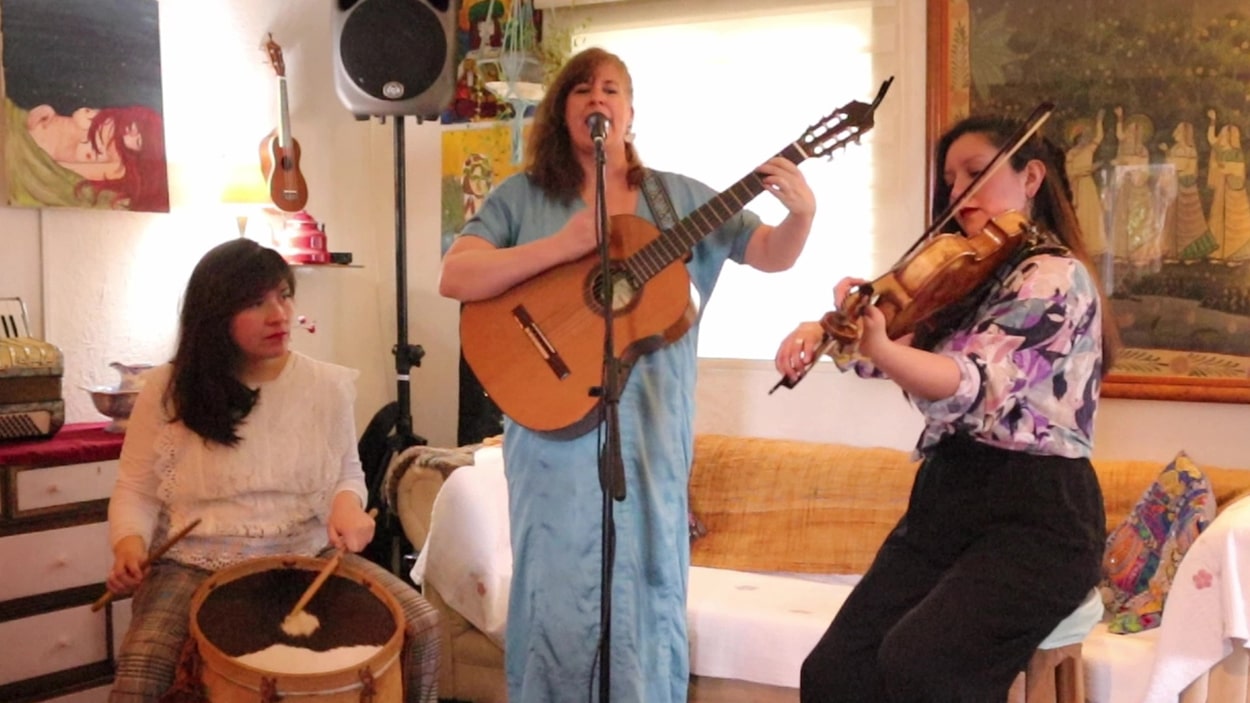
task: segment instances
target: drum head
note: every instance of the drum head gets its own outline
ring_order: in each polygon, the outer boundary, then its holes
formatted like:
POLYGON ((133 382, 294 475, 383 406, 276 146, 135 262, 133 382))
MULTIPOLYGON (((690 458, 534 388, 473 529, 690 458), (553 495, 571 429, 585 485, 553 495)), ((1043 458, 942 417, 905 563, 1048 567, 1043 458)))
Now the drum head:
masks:
POLYGON ((308 637, 287 636, 280 625, 316 576, 316 572, 302 569, 280 568, 248 574, 227 582, 210 585, 211 590, 205 597, 196 615, 198 627, 205 638, 228 656, 237 657, 259 651, 277 643, 319 651, 355 645, 382 646, 394 635, 399 626, 388 606, 358 582, 333 574, 323 585, 304 609, 316 617, 320 626, 308 637))

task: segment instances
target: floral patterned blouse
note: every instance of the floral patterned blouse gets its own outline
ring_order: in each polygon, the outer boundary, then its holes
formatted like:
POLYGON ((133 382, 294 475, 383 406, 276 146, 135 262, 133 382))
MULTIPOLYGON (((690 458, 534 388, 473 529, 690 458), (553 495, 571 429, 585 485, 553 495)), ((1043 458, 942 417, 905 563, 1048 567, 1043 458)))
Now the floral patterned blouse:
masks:
MULTIPOLYGON (((912 398, 925 417, 925 428, 915 449, 916 458, 922 457, 946 437, 959 432, 988 445, 1035 454, 1078 458, 1090 456, 1102 371, 1102 313, 1099 293, 1092 275, 1080 261, 1065 255, 1035 254, 1004 270, 964 327, 939 343, 933 351, 956 360, 962 378, 953 396, 934 401, 912 398)), ((853 365, 860 376, 884 376, 862 358, 853 365)))

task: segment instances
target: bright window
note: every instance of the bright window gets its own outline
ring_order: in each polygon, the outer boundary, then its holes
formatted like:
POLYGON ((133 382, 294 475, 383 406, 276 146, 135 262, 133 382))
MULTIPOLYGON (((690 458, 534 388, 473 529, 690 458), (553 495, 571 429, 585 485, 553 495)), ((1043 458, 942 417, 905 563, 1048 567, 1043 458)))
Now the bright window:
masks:
MULTIPOLYGON (((635 81, 635 142, 646 165, 689 175, 722 192, 803 134, 806 128, 851 100, 871 101, 883 77, 891 75, 890 60, 874 42, 874 15, 894 2, 834 2, 820 7, 774 3, 764 12, 756 4, 689 0, 679 3, 628 3, 601 6, 586 15, 581 46, 601 46, 624 58, 635 81), (745 8, 737 13, 724 8, 738 4, 745 8)), ((745 266, 727 265, 703 316, 699 344, 700 357, 771 359, 779 341, 798 321, 817 318, 832 306, 832 285, 844 275, 871 277, 874 264, 874 227, 884 197, 874 163, 881 163, 883 143, 892 141, 874 128, 859 144, 835 153, 832 159, 809 159, 799 165, 817 197, 818 213, 807 246, 794 269, 767 275, 745 266)), ((767 223, 778 224, 787 213, 778 200, 764 193, 747 205, 767 223)))

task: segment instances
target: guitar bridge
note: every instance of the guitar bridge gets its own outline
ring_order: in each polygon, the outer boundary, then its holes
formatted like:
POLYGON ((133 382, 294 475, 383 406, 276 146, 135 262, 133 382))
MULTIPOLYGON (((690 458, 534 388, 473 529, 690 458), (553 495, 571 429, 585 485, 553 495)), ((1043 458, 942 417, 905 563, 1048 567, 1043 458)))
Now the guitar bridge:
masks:
POLYGON ((533 346, 543 358, 557 379, 562 380, 570 375, 570 369, 522 304, 511 309, 513 316, 533 346))

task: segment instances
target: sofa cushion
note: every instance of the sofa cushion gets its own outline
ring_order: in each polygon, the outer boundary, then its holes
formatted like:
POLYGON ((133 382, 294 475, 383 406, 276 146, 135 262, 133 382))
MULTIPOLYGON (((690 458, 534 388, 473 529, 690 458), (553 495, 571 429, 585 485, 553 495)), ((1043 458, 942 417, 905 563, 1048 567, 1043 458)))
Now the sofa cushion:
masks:
MULTIPOLYGON (((1094 459, 1094 465, 1104 498, 1108 533, 1119 526, 1136 506, 1146 488, 1158 477, 1160 466, 1158 461, 1119 459, 1094 459)), ((1199 458, 1199 463, 1212 486, 1218 507, 1217 513, 1243 495, 1250 494, 1250 470, 1221 468, 1202 465, 1199 458)))
POLYGON ((1095 627, 1082 643, 1082 656, 1085 675, 1085 700, 1091 703, 1141 703, 1153 666, 1159 629, 1155 629, 1128 635, 1113 634, 1108 631, 1106 622, 1095 627))
POLYGON ((904 513, 917 465, 902 450, 856 447, 790 440, 758 439, 702 434, 696 437, 690 489, 691 510, 706 524, 707 534, 692 544, 692 565, 746 571, 845 574, 865 572, 886 536, 904 513))
POLYGON ((1209 482, 1203 472, 1182 452, 1165 468, 1143 494, 1134 509, 1108 537, 1104 561, 1104 598, 1112 617, 1108 630, 1114 633, 1136 632, 1158 626, 1171 582, 1183 556, 1198 535, 1215 518, 1215 499, 1209 482))
POLYGON ((823 634, 853 588, 851 584, 833 583, 802 578, 698 567, 691 567, 687 605, 691 673, 697 676, 735 679, 798 689, 801 664, 823 634))

